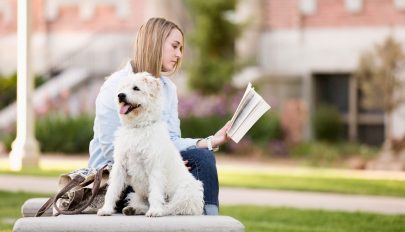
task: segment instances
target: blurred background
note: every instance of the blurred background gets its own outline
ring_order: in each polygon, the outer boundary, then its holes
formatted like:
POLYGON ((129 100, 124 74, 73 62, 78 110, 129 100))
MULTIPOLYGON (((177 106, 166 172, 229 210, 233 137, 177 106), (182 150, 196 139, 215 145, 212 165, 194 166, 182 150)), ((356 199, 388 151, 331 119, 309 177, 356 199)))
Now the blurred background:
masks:
MULTIPOLYGON (((405 0, 232 0, 228 1, 160 0, 87 0, 32 0, 32 64, 35 80, 34 106, 37 120, 36 133, 42 152, 87 153, 88 142, 91 138, 96 95, 105 77, 121 67, 131 58, 134 38, 139 27, 151 16, 165 17, 179 24, 184 30, 186 37, 184 62, 182 70, 172 78, 178 85, 179 107, 183 137, 198 137, 213 133, 231 117, 248 82, 252 82, 258 92, 268 101, 272 108, 252 129, 240 144, 231 143, 223 149, 226 153, 250 156, 272 156, 308 160, 313 164, 337 165, 343 161, 356 168, 376 167, 368 161, 376 157, 383 144, 387 144, 399 154, 405 143, 405 109, 403 103, 405 24, 405 0)), ((16 94, 17 30, 17 0, 1 0, 0 5, 0 133, 3 153, 7 153, 15 136, 16 107, 14 102, 16 94)), ((404 169, 405 165, 395 162, 387 168, 404 169)))
MULTIPOLYGON (((249 81, 272 107, 253 127, 238 144, 231 142, 222 147, 217 155, 221 192, 228 191, 225 187, 257 188, 265 191, 262 196, 270 196, 274 189, 279 190, 391 196, 402 200, 405 195, 405 36, 405 0, 31 0, 31 36, 32 52, 30 64, 35 78, 35 89, 32 98, 35 115, 35 136, 39 143, 41 154, 40 168, 23 170, 18 174, 10 171, 7 160, 16 135, 17 49, 17 0, 0 0, 0 177, 6 190, 15 184, 16 175, 54 178, 50 183, 55 183, 59 174, 86 166, 89 142, 92 137, 96 95, 106 77, 123 66, 132 56, 133 44, 138 28, 151 17, 164 17, 177 23, 185 32, 185 52, 181 71, 170 78, 176 83, 179 97, 179 112, 183 137, 204 137, 214 133, 231 118, 249 81)), ((388 216, 354 213, 328 213, 316 211, 238 205, 221 207, 221 212, 235 217, 243 222, 249 231, 336 231, 402 231, 405 227, 403 216, 388 216)), ((20 216, 19 206, 28 198, 41 195, 0 191, 4 212, 0 212, 0 225, 11 230, 13 222, 20 216)), ((253 199, 257 195, 245 193, 235 201, 247 199, 263 202, 270 197, 253 199)), ((322 201, 320 195, 314 195, 317 209, 335 200, 322 201)), ((405 213, 405 206, 395 203, 393 209, 405 213)), ((32 182, 24 191, 40 192, 34 189, 36 182, 32 182)), ((380 210, 384 208, 370 203, 372 210, 380 210)), ((359 198, 353 198, 352 206, 356 209, 359 198)), ((237 194, 231 189, 226 199, 237 194)), ((54 189, 43 189, 47 194, 54 189)))

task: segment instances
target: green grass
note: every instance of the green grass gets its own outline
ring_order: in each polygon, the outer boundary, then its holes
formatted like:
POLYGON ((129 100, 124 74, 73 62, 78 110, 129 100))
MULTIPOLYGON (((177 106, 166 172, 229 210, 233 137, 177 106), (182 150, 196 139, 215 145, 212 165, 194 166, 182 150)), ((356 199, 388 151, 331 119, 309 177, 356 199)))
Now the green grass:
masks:
MULTIPOLYGON (((327 192, 351 194, 394 196, 405 197, 405 175, 399 176, 387 176, 387 172, 378 172, 331 169, 300 167, 276 168, 256 169, 247 167, 227 166, 219 166, 219 180, 221 186, 249 188, 307 191, 327 192)), ((9 170, 7 159, 0 160, 0 174, 58 177, 60 174, 88 166, 86 159, 68 159, 62 158, 58 159, 43 159, 40 164, 40 168, 24 170, 20 172, 13 172, 9 170)))
POLYGON ((298 231, 319 232, 323 231, 330 232, 346 232, 365 231, 369 232, 373 231, 384 232, 384 231, 395 232, 405 231, 405 215, 395 215, 397 216, 363 213, 334 212, 317 210, 306 210, 286 208, 261 207, 253 206, 223 206, 220 210, 220 214, 232 216, 242 222, 245 226, 245 232, 287 232, 298 231))
POLYGON ((69 172, 75 169, 63 170, 57 169, 53 169, 45 170, 34 168, 30 168, 32 169, 28 169, 21 171, 17 172, 6 169, 0 169, 0 174, 14 175, 17 176, 29 176, 48 177, 58 177, 60 174, 69 172))
POLYGON ((341 177, 332 175, 308 175, 304 174, 300 175, 291 175, 270 173, 246 172, 220 171, 219 176, 221 186, 254 188, 267 189, 289 190, 306 191, 329 192, 351 194, 379 195, 386 196, 396 196, 405 197, 405 180, 370 179, 341 177))
POLYGON ((8 160, 4 159, 0 160, 0 174, 8 174, 22 176, 39 176, 56 177, 63 173, 67 173, 74 170, 87 167, 87 160, 74 160, 64 159, 62 158, 58 160, 52 160, 44 159, 40 161, 39 168, 35 168, 25 169, 21 171, 16 172, 10 170, 8 160))
MULTIPOLYGON (((286 208, 260 207, 256 206, 221 206, 220 211, 221 215, 229 215, 239 220, 244 224, 247 232, 265 232, 310 231, 344 232, 359 231, 399 231, 405 231, 405 215, 390 216, 386 215, 363 213, 357 213, 335 212, 316 210, 305 210, 286 208)), ((25 200, 35 197, 47 197, 44 195, 32 193, 12 192, 6 192, 0 191, 0 232, 8 232, 12 231, 13 224, 21 215, 20 209, 25 200)))
MULTIPOLYGON (((390 196, 405 197, 405 180, 381 179, 376 179, 353 176, 338 175, 334 172, 330 171, 321 171, 315 169, 309 172, 296 173, 274 172, 246 171, 220 170, 219 171, 219 180, 221 186, 234 187, 284 190, 305 191, 328 192, 350 194, 369 195, 390 196)), ((4 174, 38 176, 47 176, 56 177, 62 174, 80 168, 68 166, 64 169, 60 168, 43 170, 39 169, 30 169, 19 172, 14 172, 0 167, 0 174, 4 174)))
POLYGON ((41 194, 32 193, 16 192, 8 192, 0 191, 0 228, 0 232, 12 231, 13 224, 17 219, 21 217, 21 206, 27 199, 37 197, 48 197, 47 195, 41 194))

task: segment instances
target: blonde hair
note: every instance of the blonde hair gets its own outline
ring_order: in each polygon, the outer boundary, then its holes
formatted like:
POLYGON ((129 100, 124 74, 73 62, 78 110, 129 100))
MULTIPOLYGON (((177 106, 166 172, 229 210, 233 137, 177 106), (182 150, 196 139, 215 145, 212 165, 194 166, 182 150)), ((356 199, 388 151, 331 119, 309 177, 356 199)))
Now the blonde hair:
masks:
MULTIPOLYGON (((162 52, 164 43, 167 38, 173 29, 179 30, 184 38, 183 32, 176 24, 170 21, 163 18, 150 18, 146 24, 142 25, 138 32, 136 40, 134 44, 134 54, 132 62, 133 70, 135 72, 141 72, 145 71, 150 73, 156 77, 160 77, 162 72, 162 52)), ((173 71, 169 73, 164 73, 170 75, 177 71, 180 64, 181 59, 180 58, 173 71)))

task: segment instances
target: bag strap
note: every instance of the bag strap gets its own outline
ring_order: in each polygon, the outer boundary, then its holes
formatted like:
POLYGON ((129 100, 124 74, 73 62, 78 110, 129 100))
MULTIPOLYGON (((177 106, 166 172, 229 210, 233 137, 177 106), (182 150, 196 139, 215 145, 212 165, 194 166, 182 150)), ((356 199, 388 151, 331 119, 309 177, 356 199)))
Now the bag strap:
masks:
POLYGON ((71 215, 80 213, 91 204, 98 192, 99 191, 102 178, 103 171, 104 169, 107 165, 105 165, 97 171, 95 179, 93 185, 91 198, 82 206, 79 208, 72 211, 64 210, 59 209, 59 208, 56 203, 58 199, 62 197, 67 191, 62 194, 61 195, 62 191, 57 194, 53 201, 54 207, 60 214, 71 215))
POLYGON ((71 200, 69 204, 67 207, 68 211, 69 210, 73 207, 77 205, 82 201, 85 194, 85 190, 86 189, 82 188, 78 190, 73 192, 72 202, 71 200))
POLYGON ((37 212, 35 216, 35 217, 39 217, 45 213, 56 201, 55 200, 59 199, 62 195, 81 184, 85 179, 84 177, 80 175, 76 175, 69 183, 56 194, 48 199, 48 200, 37 212))

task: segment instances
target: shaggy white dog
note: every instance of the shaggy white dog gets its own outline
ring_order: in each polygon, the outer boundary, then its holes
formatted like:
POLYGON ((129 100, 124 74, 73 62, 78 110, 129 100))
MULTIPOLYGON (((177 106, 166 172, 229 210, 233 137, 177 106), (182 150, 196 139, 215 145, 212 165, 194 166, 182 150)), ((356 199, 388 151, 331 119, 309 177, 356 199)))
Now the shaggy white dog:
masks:
POLYGON ((123 125, 115 133, 114 150, 114 162, 110 176, 109 183, 103 207, 98 211, 98 215, 110 215, 115 212, 114 207, 126 185, 131 185, 136 192, 128 195, 129 205, 122 210, 125 215, 142 214, 151 217, 170 215, 201 215, 203 211, 203 187, 201 182, 195 179, 185 166, 178 151, 170 139, 166 124, 160 119, 162 101, 160 80, 145 72, 136 74, 131 74, 121 83, 117 97, 120 118, 123 125))

